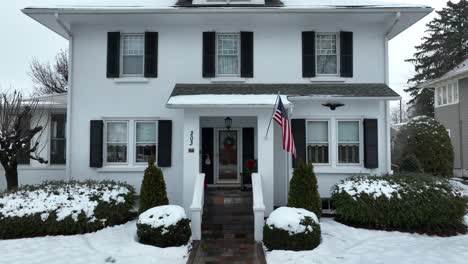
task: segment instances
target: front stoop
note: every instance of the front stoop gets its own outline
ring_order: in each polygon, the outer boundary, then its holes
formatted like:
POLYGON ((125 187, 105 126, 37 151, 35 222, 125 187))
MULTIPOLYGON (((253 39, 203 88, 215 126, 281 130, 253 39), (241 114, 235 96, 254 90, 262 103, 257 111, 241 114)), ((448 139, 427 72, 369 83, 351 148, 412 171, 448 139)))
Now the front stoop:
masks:
POLYGON ((251 190, 245 191, 241 191, 237 189, 219 189, 208 189, 205 196, 205 202, 202 226, 202 240, 199 242, 195 242, 194 247, 189 259, 188 263, 239 263, 266 264, 265 258, 262 245, 255 242, 253 237, 254 219, 252 205, 252 194, 251 190))

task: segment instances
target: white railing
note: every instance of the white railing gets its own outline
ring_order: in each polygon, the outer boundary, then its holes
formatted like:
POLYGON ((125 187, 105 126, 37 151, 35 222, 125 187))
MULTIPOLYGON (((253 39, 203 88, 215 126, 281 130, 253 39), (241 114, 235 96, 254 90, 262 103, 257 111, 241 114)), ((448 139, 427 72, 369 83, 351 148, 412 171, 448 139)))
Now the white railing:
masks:
POLYGON ((260 174, 256 173, 252 173, 252 185, 253 201, 254 223, 254 239, 259 242, 263 240, 263 231, 265 211, 265 206, 263 201, 262 180, 260 174))
POLYGON ((194 189, 192 203, 190 207, 191 218, 192 240, 201 240, 201 230, 202 218, 204 202, 204 189, 205 173, 199 173, 196 178, 194 186, 194 189))

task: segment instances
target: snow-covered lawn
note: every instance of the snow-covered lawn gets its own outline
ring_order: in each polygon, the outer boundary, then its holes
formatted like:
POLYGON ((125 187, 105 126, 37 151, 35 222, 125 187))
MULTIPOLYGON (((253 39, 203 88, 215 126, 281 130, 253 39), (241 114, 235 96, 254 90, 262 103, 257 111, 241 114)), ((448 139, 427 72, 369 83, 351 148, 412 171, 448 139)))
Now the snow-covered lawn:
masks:
POLYGON ((136 242, 136 222, 132 221, 127 224, 106 228, 95 233, 80 235, 66 236, 44 237, 9 240, 0 240, 0 263, 23 264, 45 263, 52 264, 89 264, 110 263, 137 264, 158 263, 181 264, 186 263, 188 255, 188 246, 168 248, 160 248, 144 245, 136 242))
POLYGON ((443 263, 458 264, 464 264, 468 263, 468 235, 461 235, 447 238, 397 232, 374 231, 372 230, 358 229, 346 226, 329 219, 324 218, 321 220, 322 238, 322 243, 315 249, 311 251, 294 252, 292 251, 278 251, 267 252, 267 262, 270 264, 286 264, 290 263, 299 264, 335 264, 364 263, 369 264, 378 263, 401 264, 405 263, 418 264, 422 263, 429 264, 443 263))

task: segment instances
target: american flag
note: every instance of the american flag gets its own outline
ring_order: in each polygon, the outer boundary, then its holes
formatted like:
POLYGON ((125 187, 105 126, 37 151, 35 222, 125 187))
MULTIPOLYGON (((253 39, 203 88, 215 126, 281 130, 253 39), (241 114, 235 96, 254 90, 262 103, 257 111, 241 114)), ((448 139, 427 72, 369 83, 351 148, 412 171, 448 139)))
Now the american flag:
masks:
POLYGON ((291 127, 291 123, 289 119, 288 120, 288 115, 286 109, 285 109, 280 96, 278 96, 278 102, 275 113, 274 112, 273 118, 282 128, 283 149, 287 151, 287 152, 291 152, 294 157, 296 157, 296 151, 292 132, 291 127))

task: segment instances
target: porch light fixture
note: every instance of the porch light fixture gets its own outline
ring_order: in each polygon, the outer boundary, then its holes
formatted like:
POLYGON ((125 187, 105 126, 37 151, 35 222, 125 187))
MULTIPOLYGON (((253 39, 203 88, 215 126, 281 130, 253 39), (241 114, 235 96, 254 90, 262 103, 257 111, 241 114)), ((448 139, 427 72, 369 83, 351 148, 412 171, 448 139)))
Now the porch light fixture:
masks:
POLYGON ((229 130, 231 127, 232 123, 232 119, 230 117, 226 117, 224 121, 225 121, 225 127, 229 130))

